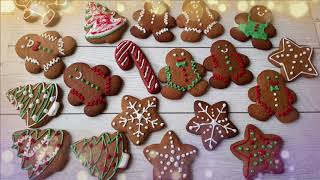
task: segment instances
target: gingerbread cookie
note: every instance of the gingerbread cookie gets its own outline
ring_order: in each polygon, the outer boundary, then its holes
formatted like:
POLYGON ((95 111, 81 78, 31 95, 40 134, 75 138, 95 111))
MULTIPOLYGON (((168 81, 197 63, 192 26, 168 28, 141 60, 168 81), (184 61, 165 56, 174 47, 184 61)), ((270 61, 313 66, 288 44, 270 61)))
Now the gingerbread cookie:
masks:
POLYGON ((39 1, 33 0, 14 0, 16 6, 21 9, 24 10, 24 14, 23 19, 28 22, 34 22, 40 19, 41 19, 43 25, 48 26, 52 26, 56 25, 60 18, 58 11, 59 10, 65 6, 66 6, 67 2, 67 0, 43 0, 39 1))
POLYGON ((184 28, 180 38, 184 41, 191 42, 197 42, 201 40, 203 34, 209 38, 213 39, 223 34, 224 32, 224 28, 219 22, 220 18, 220 14, 216 11, 208 7, 206 3, 202 0, 185 0, 183 4, 182 10, 183 10, 182 14, 178 16, 177 20, 177 24, 180 28, 184 28))
POLYGON ((62 74, 65 67, 65 65, 62 60, 62 57, 68 56, 74 53, 76 47, 76 43, 74 39, 69 36, 62 38, 58 32, 54 31, 49 31, 40 35, 32 34, 28 34, 19 39, 16 45, 16 52, 18 56, 24 59, 25 63, 26 70, 31 73, 37 74, 43 71, 46 78, 52 79, 56 78, 62 74))
POLYGON ((307 78, 311 78, 319 75, 318 74, 318 73, 311 61, 313 53, 313 48, 309 46, 300 46, 290 39, 286 38, 282 38, 279 45, 280 48, 269 55, 269 61, 274 65, 280 68, 281 68, 281 73, 286 80, 288 81, 292 81, 298 77, 300 75, 301 75, 307 78))
POLYGON ((256 48, 259 49, 264 50, 268 50, 272 48, 272 44, 270 40, 267 38, 271 38, 275 36, 277 32, 275 28, 272 23, 272 12, 264 6, 260 5, 257 5, 252 7, 249 13, 242 13, 238 14, 235 18, 235 22, 239 25, 239 27, 235 27, 230 30, 230 33, 233 38, 239 41, 243 42, 247 41, 251 38, 252 45, 256 48))
POLYGON ((53 83, 52 84, 40 83, 35 84, 31 84, 14 88, 6 92, 6 95, 10 103, 14 105, 16 109, 20 111, 19 116, 24 119, 28 128, 35 128, 40 127, 48 123, 57 113, 60 107, 60 93, 59 94, 60 89, 58 85, 53 83))
POLYGON ((203 66, 195 62, 191 54, 187 51, 183 49, 173 49, 167 54, 166 59, 166 67, 161 69, 159 73, 159 80, 164 83, 168 85, 162 88, 161 93, 164 97, 171 99, 178 99, 182 98, 184 94, 188 91, 194 96, 197 97, 205 94, 208 88, 208 82, 202 79, 205 75, 206 71, 203 66))
POLYGON ((71 145, 71 148, 77 159, 81 161, 82 165, 89 169, 89 171, 92 176, 96 176, 100 180, 106 180, 113 179, 119 172, 124 170, 127 166, 129 159, 130 161, 130 156, 129 152, 128 145, 126 138, 122 133, 116 132, 112 134, 107 133, 103 133, 98 137, 94 136, 90 138, 86 138, 76 142, 71 145))
POLYGON ((259 129, 253 125, 249 124, 246 128, 244 137, 245 139, 232 144, 230 148, 232 153, 239 159, 243 161, 243 173, 244 177, 248 180, 252 180, 258 177, 259 174, 267 173, 276 174, 280 174, 284 172, 284 163, 280 155, 283 143, 283 140, 279 136, 272 134, 265 134, 259 129))
POLYGON ((196 116, 191 119, 186 126, 186 130, 192 134, 201 135, 202 141, 205 148, 209 151, 214 150, 218 146, 220 142, 224 139, 235 137, 238 133, 238 130, 234 124, 230 120, 228 117, 228 104, 223 101, 210 105, 208 103, 201 101, 194 101, 194 111, 196 116))
POLYGON ((62 130, 44 129, 45 130, 31 129, 28 129, 15 132, 12 137, 13 139, 13 144, 12 148, 17 149, 18 153, 17 156, 22 159, 22 163, 21 168, 28 171, 28 175, 29 179, 35 180, 39 180, 44 179, 58 171, 61 171, 67 163, 68 157, 69 148, 71 141, 71 137, 66 131, 62 130))
POLYGON ((132 143, 136 145, 140 145, 144 143, 152 132, 161 130, 166 126, 162 118, 158 114, 158 99, 153 96, 145 98, 141 100, 129 95, 123 97, 121 102, 122 112, 115 117, 112 122, 112 127, 121 132, 126 132, 128 138, 132 143))
POLYGON ((160 144, 154 144, 147 146, 144 150, 144 154, 148 161, 154 166, 153 171, 153 179, 173 179, 177 180, 184 179, 192 179, 192 168, 191 170, 192 163, 196 157, 198 152, 197 148, 191 145, 187 144, 183 144, 177 136, 173 131, 168 131, 163 137, 160 144))
POLYGON ((111 75, 109 68, 103 65, 94 66, 92 68, 88 65, 84 63, 74 63, 67 68, 64 73, 64 81, 68 87, 72 88, 69 93, 68 98, 69 103, 74 106, 79 106, 85 103, 84 113, 88 116, 92 117, 102 113, 105 110, 106 106, 105 96, 112 96, 117 95, 120 91, 122 87, 123 82, 120 76, 115 75, 111 75))
POLYGON ((255 104, 251 104, 248 108, 249 115, 260 121, 265 121, 269 119, 274 114, 282 123, 289 123, 295 120, 299 117, 299 113, 297 111, 292 105, 296 102, 297 98, 295 93, 293 91, 286 87, 284 78, 278 72, 271 70, 265 70, 259 74, 257 81, 258 85, 249 89, 248 95, 251 101, 255 102, 255 104))
POLYGON ((115 56, 116 61, 120 68, 125 71, 131 69, 131 68, 133 64, 134 63, 138 69, 145 86, 147 88, 148 92, 152 94, 156 94, 160 92, 161 88, 160 84, 156 75, 149 62, 149 61, 140 48, 140 47, 131 41, 126 40, 122 42, 116 47, 115 56))
POLYGON ((170 29, 175 27, 176 25, 175 19, 171 16, 169 14, 169 8, 167 4, 162 0, 151 0, 144 3, 144 8, 145 9, 136 11, 133 15, 133 19, 138 22, 130 29, 131 34, 136 37, 141 39, 145 39, 147 38, 152 34, 157 41, 162 42, 168 42, 173 40, 174 36, 170 29))
POLYGON ((127 19, 117 14, 117 12, 110 10, 99 3, 93 2, 89 2, 86 9, 85 24, 84 28, 87 32, 85 36, 88 42, 96 44, 99 43, 113 43, 119 40, 122 36, 128 27, 127 19))
POLYGON ((251 82, 253 78, 253 74, 245 68, 250 64, 250 60, 247 56, 237 52, 233 44, 225 40, 220 40, 212 44, 211 49, 211 56, 207 57, 204 61, 203 65, 208 71, 212 71, 213 74, 209 81, 211 86, 215 88, 222 89, 228 87, 231 81, 232 81, 239 85, 243 85, 251 82))

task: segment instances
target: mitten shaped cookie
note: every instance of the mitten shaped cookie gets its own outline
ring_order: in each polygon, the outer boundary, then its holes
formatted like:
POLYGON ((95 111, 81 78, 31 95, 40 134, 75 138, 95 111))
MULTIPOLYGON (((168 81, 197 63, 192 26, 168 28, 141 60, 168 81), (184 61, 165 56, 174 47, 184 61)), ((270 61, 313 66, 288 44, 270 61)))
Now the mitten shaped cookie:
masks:
POLYGON ((233 44, 225 40, 220 40, 211 45, 211 56, 207 57, 204 61, 203 65, 208 71, 212 71, 213 74, 209 81, 212 87, 222 89, 228 87, 231 81, 232 81, 239 85, 243 85, 248 83, 252 81, 253 77, 252 73, 245 68, 250 64, 249 58, 247 56, 237 52, 233 44))
POLYGON ((240 27, 235 27, 230 30, 230 33, 233 38, 239 41, 243 42, 247 41, 251 38, 252 45, 257 49, 268 50, 272 48, 272 44, 270 40, 267 38, 273 38, 276 34, 276 30, 272 23, 272 12, 264 6, 258 5, 253 7, 252 7, 249 13, 242 13, 238 14, 235 18, 235 22, 240 25, 238 26, 240 27))
POLYGON ((164 97, 171 99, 178 99, 182 98, 184 94, 188 91, 194 96, 197 97, 203 95, 207 90, 208 86, 208 82, 202 79, 205 75, 206 71, 203 66, 195 62, 191 54, 187 51, 183 49, 173 49, 167 54, 166 59, 166 67, 162 68, 159 73, 159 80, 164 83, 168 85, 162 88, 161 93, 164 97))
POLYGON ((283 123, 289 123, 297 119, 299 115, 296 109, 291 105, 296 102, 297 98, 295 93, 291 90, 286 87, 284 78, 277 72, 272 70, 265 70, 259 74, 257 81, 258 85, 249 89, 248 95, 251 101, 256 102, 255 104, 251 104, 248 108, 249 115, 256 119, 261 121, 265 121, 269 119, 273 114, 283 123))
POLYGON ((79 106, 85 104, 84 110, 85 114, 92 117, 97 115, 101 113, 105 110, 106 106, 105 96, 111 96, 116 95, 120 92, 123 82, 119 76, 115 75, 111 75, 109 68, 103 65, 99 65, 92 68, 88 65, 84 63, 74 63, 67 68, 64 73, 64 81, 68 87, 72 88, 69 93, 68 98, 69 103, 74 106, 79 106))
POLYGON ((16 52, 19 56, 25 60, 25 66, 28 72, 35 74, 39 73, 43 71, 46 78, 50 79, 54 79, 61 75, 65 67, 65 65, 62 60, 62 57, 68 56, 74 53, 76 46, 76 42, 72 37, 68 36, 62 38, 58 32, 54 31, 49 31, 40 35, 32 34, 28 34, 19 39, 16 45, 16 52))
POLYGON ((218 37, 224 33, 224 28, 219 22, 220 18, 220 14, 216 11, 208 7, 206 3, 202 0, 185 0, 183 4, 182 10, 183 10, 182 14, 178 16, 177 20, 177 24, 180 28, 184 28, 184 29, 181 35, 181 40, 189 42, 196 42, 200 41, 202 37, 202 33, 208 37, 212 39, 218 37))
POLYGON ((52 26, 56 24, 59 21, 60 17, 57 11, 63 7, 67 4, 67 0, 43 0, 39 1, 31 0, 14 0, 16 6, 20 9, 24 10, 24 12, 23 19, 28 22, 34 22, 40 19, 42 20, 42 24, 46 26, 52 26))
POLYGON ((88 42, 97 44, 100 43, 113 43, 119 40, 122 36, 128 27, 127 19, 121 16, 114 11, 110 10, 102 5, 98 3, 94 2, 89 2, 86 11, 85 21, 86 21, 84 28, 87 32, 85 36, 88 42))
POLYGON ((171 16, 169 14, 169 8, 167 4, 162 0, 151 0, 144 3, 144 8, 145 9, 136 11, 133 15, 133 19, 138 22, 130 29, 131 34, 136 37, 142 39, 149 37, 151 33, 157 41, 162 42, 169 42, 173 40, 174 36, 170 29, 175 27, 176 25, 175 19, 171 16))

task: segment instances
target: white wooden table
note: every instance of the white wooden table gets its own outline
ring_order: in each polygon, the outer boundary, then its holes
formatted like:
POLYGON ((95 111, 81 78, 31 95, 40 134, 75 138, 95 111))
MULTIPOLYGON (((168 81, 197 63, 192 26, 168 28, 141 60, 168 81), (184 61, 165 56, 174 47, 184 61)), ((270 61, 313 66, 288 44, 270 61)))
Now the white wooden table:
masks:
MULTIPOLYGON (((272 133, 280 135, 284 140, 283 156, 286 166, 286 172, 281 175, 264 175, 261 179, 320 179, 320 140, 319 136, 320 120, 320 77, 310 79, 300 79, 287 85, 298 94, 298 102, 294 105, 300 111, 300 120, 290 124, 281 124, 275 117, 264 123, 255 120, 248 115, 247 108, 250 103, 246 91, 257 83, 255 81, 245 86, 239 86, 232 84, 229 88, 222 90, 210 89, 206 95, 196 99, 205 100, 210 103, 224 100, 229 103, 231 112, 230 117, 241 132, 237 137, 224 141, 214 152, 209 152, 204 149, 199 136, 193 135, 185 131, 185 125, 193 116, 193 104, 195 98, 188 94, 181 100, 175 101, 164 99, 160 94, 156 95, 160 101, 160 113, 167 124, 168 128, 153 134, 143 146, 135 146, 131 144, 132 161, 130 166, 124 173, 119 175, 118 180, 152 179, 152 165, 147 162, 143 155, 143 148, 148 144, 158 143, 167 130, 174 130, 184 143, 193 144, 199 148, 200 153, 193 165, 193 171, 194 179, 200 180, 209 179, 232 179, 236 180, 243 179, 242 172, 242 162, 232 155, 229 149, 230 144, 243 138, 244 127, 249 123, 255 124, 266 133, 272 133)), ((40 33, 49 30, 59 31, 63 36, 70 35, 77 39, 78 47, 76 53, 63 60, 68 65, 80 61, 93 65, 104 64, 110 67, 113 73, 122 76, 125 81, 125 86, 119 96, 106 98, 109 104, 104 114, 94 118, 90 118, 84 115, 82 107, 72 107, 67 101, 67 94, 69 90, 65 85, 61 77, 52 81, 60 84, 64 92, 63 102, 64 106, 62 114, 43 127, 65 129, 71 133, 73 141, 107 132, 113 132, 110 122, 115 115, 121 111, 120 103, 122 96, 129 94, 141 98, 149 96, 139 76, 137 69, 133 69, 127 72, 122 71, 117 65, 113 56, 116 44, 92 45, 85 40, 83 26, 86 2, 73 0, 66 9, 60 12, 63 16, 59 24, 51 28, 46 28, 37 23, 27 23, 22 20, 22 11, 17 9, 10 12, 1 14, 1 104, 0 116, 1 130, 0 138, 1 170, 0 179, 27 179, 26 171, 20 170, 21 159, 16 157, 16 151, 11 149, 11 136, 13 132, 25 128, 24 122, 19 118, 18 113, 8 101, 4 95, 5 91, 16 86, 44 81, 48 81, 42 74, 36 75, 29 74, 25 69, 24 62, 15 54, 15 42, 23 35, 27 33, 40 33)), ((258 2, 269 6, 274 14, 274 23, 279 35, 271 39, 276 48, 282 37, 288 37, 300 44, 309 45, 315 47, 314 65, 320 71, 320 3, 315 1, 286 1, 258 2)), ((240 43, 232 39, 229 34, 230 28, 234 26, 234 16, 242 9, 244 10, 255 1, 218 1, 210 1, 211 6, 220 11, 222 18, 222 22, 227 32, 217 39, 225 39, 233 42, 240 52, 249 56, 251 60, 250 70, 254 73, 255 77, 264 69, 277 69, 267 61, 267 57, 271 51, 262 51, 252 48, 251 43, 240 43)), ((179 27, 173 30, 177 40, 169 43, 157 43, 152 36, 145 40, 136 39, 127 31, 123 39, 130 39, 140 45, 145 53, 149 58, 156 72, 166 64, 164 60, 167 52, 174 47, 184 48, 191 52, 197 61, 201 63, 209 53, 209 48, 214 40, 205 38, 199 43, 192 44, 181 41, 179 27)), ((55 173, 48 179, 75 179, 82 180, 95 178, 88 175, 86 170, 74 156, 70 153, 70 161, 62 172, 55 173)), ((117 9, 133 23, 131 16, 133 12, 143 6, 143 1, 108 1, 108 8, 117 9)), ((176 17, 180 12, 182 1, 171 1, 172 15, 176 17)), ((211 76, 209 72, 206 77, 207 79, 211 76)))

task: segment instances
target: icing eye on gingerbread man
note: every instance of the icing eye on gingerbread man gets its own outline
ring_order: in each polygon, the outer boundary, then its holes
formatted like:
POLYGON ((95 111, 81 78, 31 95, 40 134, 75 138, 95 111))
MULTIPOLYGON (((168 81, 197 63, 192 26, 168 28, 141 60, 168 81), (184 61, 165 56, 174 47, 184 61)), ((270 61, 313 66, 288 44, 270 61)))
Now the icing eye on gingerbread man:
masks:
POLYGON ((83 76, 82 72, 76 67, 75 67, 73 71, 73 75, 69 75, 69 78, 73 79, 71 78, 73 78, 77 80, 81 80, 83 76))

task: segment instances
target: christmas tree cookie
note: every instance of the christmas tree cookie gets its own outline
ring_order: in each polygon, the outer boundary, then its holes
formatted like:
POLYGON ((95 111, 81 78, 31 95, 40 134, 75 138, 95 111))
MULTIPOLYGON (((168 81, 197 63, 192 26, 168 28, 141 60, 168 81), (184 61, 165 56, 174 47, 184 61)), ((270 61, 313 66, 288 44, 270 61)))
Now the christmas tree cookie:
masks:
POLYGON ((125 169, 130 158, 130 156, 128 148, 128 144, 125 136, 122 133, 116 132, 112 134, 106 133, 101 134, 99 137, 94 136, 90 138, 86 138, 82 140, 76 142, 71 145, 71 148, 77 159, 79 159, 82 163, 82 165, 89 169, 89 171, 92 176, 96 176, 100 180, 107 180, 111 179, 121 170, 125 169))
POLYGON ((60 105, 59 100, 59 89, 58 85, 53 83, 51 84, 42 83, 38 83, 33 85, 31 84, 14 88, 9 90, 6 95, 9 100, 20 112, 19 114, 21 118, 25 120, 27 127, 31 128, 35 128, 40 127, 44 125, 50 121, 57 113, 59 109, 60 105))
POLYGON ((27 170, 29 179, 35 180, 39 180, 44 179, 54 173, 58 171, 62 170, 67 163, 68 159, 68 154, 69 148, 71 141, 70 135, 66 131, 62 130, 45 129, 43 130, 31 129, 28 129, 15 132, 12 137, 13 139, 13 144, 12 148, 17 149, 18 153, 18 157, 22 159, 22 169, 27 170))

